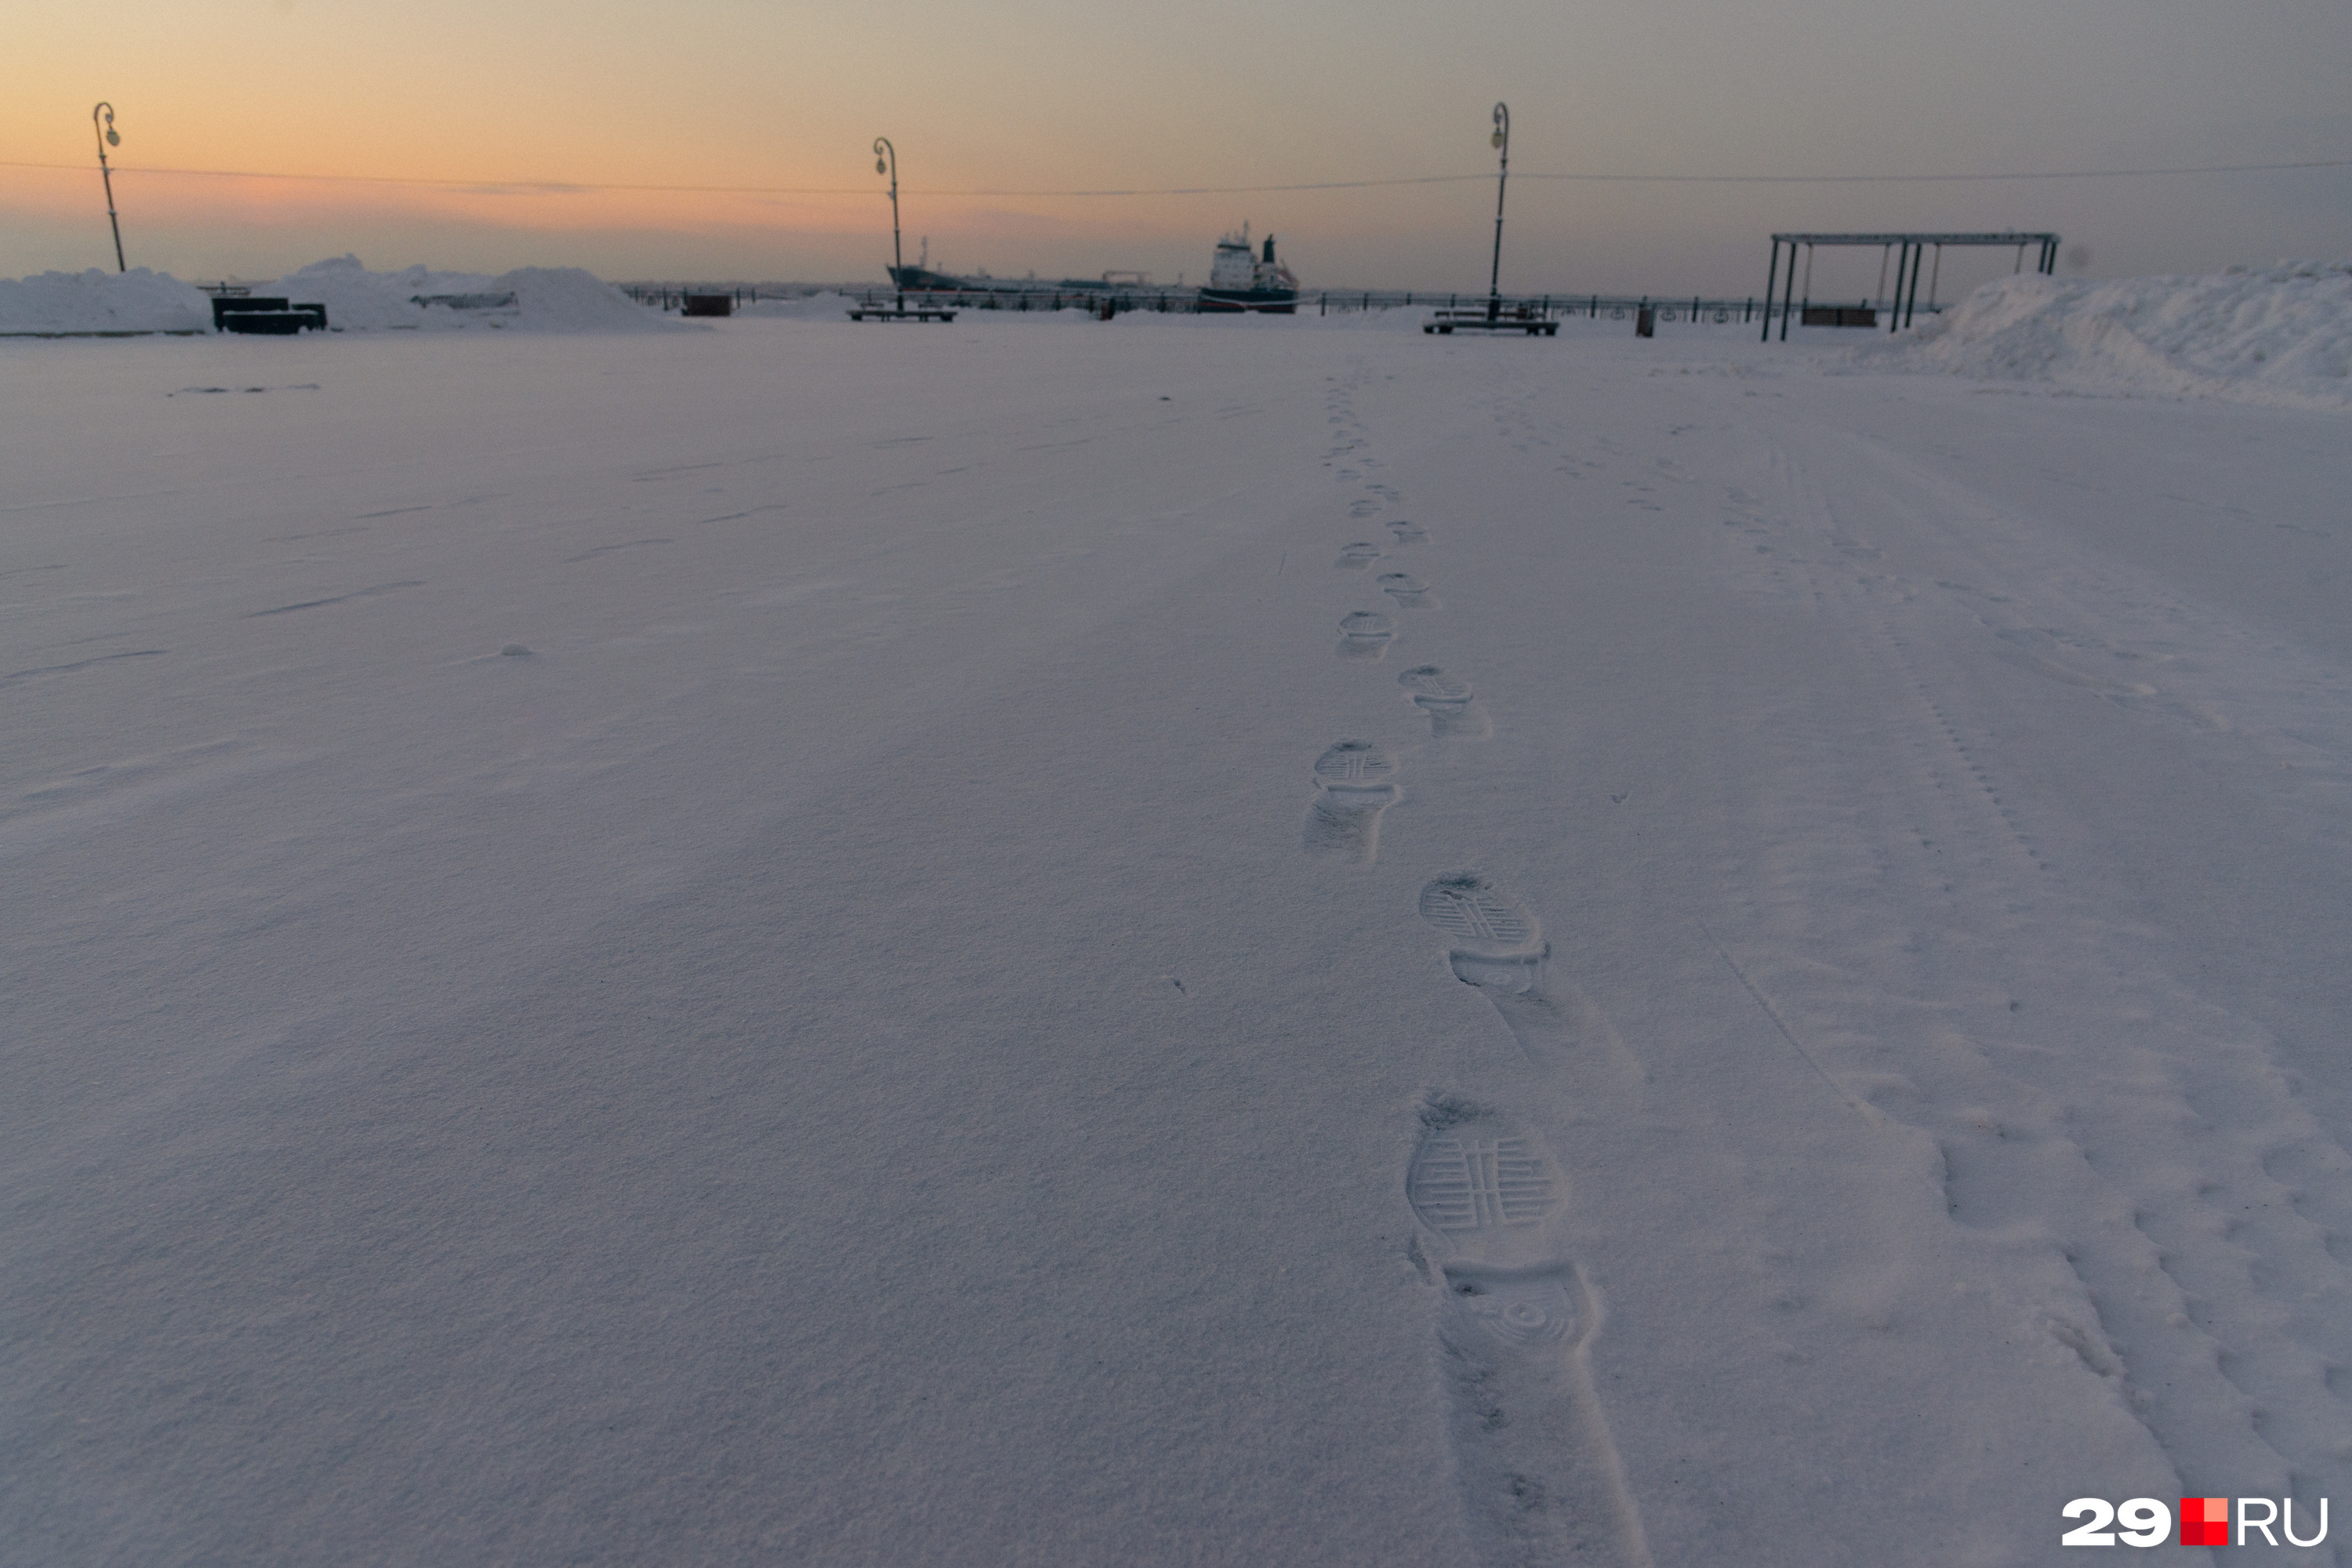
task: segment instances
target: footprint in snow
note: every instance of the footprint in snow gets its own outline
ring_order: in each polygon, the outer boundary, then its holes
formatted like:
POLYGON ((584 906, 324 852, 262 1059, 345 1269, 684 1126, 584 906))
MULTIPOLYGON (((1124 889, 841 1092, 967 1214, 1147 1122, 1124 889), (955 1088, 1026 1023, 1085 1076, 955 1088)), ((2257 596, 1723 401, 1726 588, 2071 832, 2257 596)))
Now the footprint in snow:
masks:
POLYGON ((1434 1097, 1423 1108, 1423 1132, 1407 1173, 1407 1195, 1417 1218, 1440 1238, 1434 1249, 1444 1265, 1491 1269, 1557 1266, 1561 1245, 1546 1224, 1566 1203, 1567 1185, 1538 1138, 1497 1112, 1462 1101, 1434 1097))
POLYGON ((1571 985, 1547 980, 1545 969, 1551 952, 1540 923, 1523 903, 1477 871, 1465 870, 1435 879, 1424 887, 1417 905, 1422 918, 1449 938, 1448 963, 1455 978, 1484 994, 1528 1059, 1607 1074, 1619 1083, 1636 1084, 1646 1075, 1603 1014, 1571 985))
POLYGON ((1382 658, 1394 634, 1395 623, 1391 617, 1370 612, 1355 612, 1345 616, 1340 623, 1341 640, 1336 651, 1342 659, 1378 660, 1382 658))
POLYGON ((1376 857, 1381 814, 1400 798, 1401 792, 1391 781, 1397 764, 1391 753, 1368 741, 1344 740, 1327 749, 1313 765, 1318 792, 1311 804, 1303 836, 1303 847, 1308 853, 1370 864, 1376 857))
POLYGON ((1348 509, 1350 516, 1356 518, 1370 517, 1381 509, 1381 503, 1376 500, 1363 499, 1352 502, 1348 509))
POLYGON ((1601 1300, 1568 1250, 1558 1224, 1568 1185, 1539 1139, 1510 1119, 1485 1108, 1434 1096, 1423 1107, 1423 1133, 1407 1172, 1407 1198, 1423 1230, 1415 1260, 1433 1256, 1444 1296, 1438 1321, 1459 1479, 1471 1517, 1499 1550, 1496 1560, 1650 1564, 1643 1531, 1592 1376, 1590 1355, 1604 1320, 1601 1300))
POLYGON ((1483 705, 1476 701, 1472 686, 1433 664, 1405 671, 1398 679, 1415 706, 1429 714, 1432 739, 1480 739, 1493 734, 1492 721, 1483 705))
POLYGON ((1377 580, 1381 589, 1402 608, 1423 610, 1439 608, 1439 602, 1424 584, 1412 574, 1402 572, 1391 572, 1381 575, 1377 580))
POLYGON ((1424 887, 1417 905, 1421 917, 1456 942, 1451 959, 1457 977, 1468 984, 1517 994, 1532 990, 1539 981, 1542 963, 1549 950, 1540 924, 1525 905, 1476 871, 1461 871, 1433 879, 1424 887))
POLYGON ((1380 559, 1382 553, 1381 547, 1371 542, 1356 542, 1344 545, 1335 565, 1342 569, 1364 570, 1380 559))
POLYGON ((1396 543, 1402 545, 1426 542, 1428 536, 1426 530, 1419 525, 1407 521, 1399 521, 1391 522, 1389 526, 1396 543))

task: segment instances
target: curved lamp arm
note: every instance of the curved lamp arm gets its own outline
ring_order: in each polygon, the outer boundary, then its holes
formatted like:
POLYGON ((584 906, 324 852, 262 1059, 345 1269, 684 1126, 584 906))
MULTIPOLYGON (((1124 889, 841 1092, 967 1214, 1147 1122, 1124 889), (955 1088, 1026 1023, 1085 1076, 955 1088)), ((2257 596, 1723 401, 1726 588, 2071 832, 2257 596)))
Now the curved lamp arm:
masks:
POLYGON ((110 226, 117 252, 119 272, 127 271, 120 234, 119 219, 111 193, 110 172, 107 158, 107 150, 110 145, 119 145, 121 138, 114 126, 114 110, 110 103, 102 100, 93 107, 92 117, 98 153, 107 200, 110 226))
POLYGON ((893 238, 894 246, 893 281, 899 288, 898 308, 904 309, 903 286, 900 278, 903 268, 903 260, 895 148, 887 137, 877 137, 873 150, 877 156, 877 174, 887 174, 889 181, 888 194, 893 212, 893 238))

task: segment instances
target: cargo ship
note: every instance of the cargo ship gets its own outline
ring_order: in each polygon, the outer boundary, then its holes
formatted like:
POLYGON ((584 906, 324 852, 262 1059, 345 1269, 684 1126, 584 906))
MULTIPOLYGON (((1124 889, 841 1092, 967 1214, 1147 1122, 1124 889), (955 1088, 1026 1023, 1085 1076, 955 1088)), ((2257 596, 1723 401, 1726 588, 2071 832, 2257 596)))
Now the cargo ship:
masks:
MULTIPOLYGON (((1206 313, 1296 314, 1298 281, 1286 265, 1276 260, 1275 236, 1265 237, 1261 248, 1254 247, 1246 223, 1239 235, 1229 234, 1216 243, 1209 281, 1196 292, 1196 309, 1206 313)), ((1099 279, 1001 279, 987 275, 960 276, 929 268, 927 243, 918 263, 889 268, 892 283, 905 292, 1103 295, 1128 292, 1169 295, 1174 291, 1152 286, 1145 273, 1111 271, 1099 279)))
POLYGON ((928 238, 924 238, 918 263, 887 268, 895 287, 908 291, 1003 293, 1103 293, 1123 287, 1150 287, 1148 279, 1143 273, 1112 271, 1098 279, 1041 279, 1033 275, 1023 279, 993 278, 984 271, 971 276, 953 275, 928 268, 928 238))
POLYGON ((1276 260, 1275 237, 1269 234, 1264 240, 1262 257, 1254 253, 1246 225, 1238 236, 1229 234, 1216 242, 1209 282, 1200 292, 1197 308, 1203 313, 1256 312, 1273 314, 1294 314, 1297 297, 1297 280, 1288 268, 1276 260))

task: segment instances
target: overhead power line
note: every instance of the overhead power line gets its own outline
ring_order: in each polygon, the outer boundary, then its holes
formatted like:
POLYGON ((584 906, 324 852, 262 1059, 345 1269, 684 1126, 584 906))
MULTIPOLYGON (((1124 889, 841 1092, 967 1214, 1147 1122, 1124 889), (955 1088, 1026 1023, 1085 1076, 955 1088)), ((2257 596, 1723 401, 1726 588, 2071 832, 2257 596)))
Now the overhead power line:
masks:
MULTIPOLYGON (((2352 167, 2352 158, 2235 164, 1992 173, 1933 173, 1889 174, 1697 174, 1601 173, 1519 174, 1515 178, 1553 183, 1794 184, 2032 182, 2283 172, 2352 167)), ((514 180, 286 173, 150 166, 115 169, 117 173, 179 176, 431 187, 489 194, 565 195, 611 192, 739 195, 872 195, 884 194, 877 187, 804 187, 514 180)), ((1333 181, 1217 186, 1065 189, 1003 188, 910 189, 903 194, 934 197, 1108 198, 1246 195, 1345 190, 1488 182, 1495 176, 1481 173, 1333 181)), ((84 164, 0 160, 0 167, 81 172, 84 164)))

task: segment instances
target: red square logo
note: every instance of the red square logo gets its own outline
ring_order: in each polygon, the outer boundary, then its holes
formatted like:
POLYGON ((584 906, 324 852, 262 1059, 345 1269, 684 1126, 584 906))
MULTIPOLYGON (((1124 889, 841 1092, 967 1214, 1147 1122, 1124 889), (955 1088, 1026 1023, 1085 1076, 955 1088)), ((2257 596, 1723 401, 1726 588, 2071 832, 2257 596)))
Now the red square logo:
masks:
POLYGON ((2225 1498, 2182 1498, 2180 1501, 2180 1543, 2184 1545, 2224 1546, 2228 1544, 2229 1500, 2225 1498))

